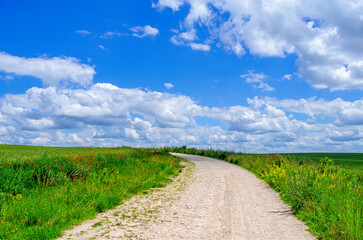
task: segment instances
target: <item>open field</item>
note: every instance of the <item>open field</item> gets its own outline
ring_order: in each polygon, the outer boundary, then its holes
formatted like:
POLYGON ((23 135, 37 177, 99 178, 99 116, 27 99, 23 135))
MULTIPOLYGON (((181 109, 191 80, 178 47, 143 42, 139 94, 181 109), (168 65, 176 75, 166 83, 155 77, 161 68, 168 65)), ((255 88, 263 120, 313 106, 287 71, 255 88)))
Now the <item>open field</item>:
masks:
POLYGON ((302 160, 300 159, 311 160, 317 162, 318 162, 323 158, 327 157, 333 160, 335 164, 341 167, 346 168, 354 169, 363 171, 363 153, 293 153, 291 154, 282 154, 292 157, 296 158, 296 160, 302 160))
POLYGON ((148 149, 118 148, 65 148, 0 145, 0 239, 50 239, 59 236, 63 230, 95 216, 98 213, 114 207, 120 204, 125 200, 138 193, 145 191, 150 188, 162 186, 170 181, 169 177, 178 174, 181 167, 177 159, 161 151, 148 149))
MULTIPOLYGON (((311 232, 320 239, 362 239, 363 197, 363 184, 361 176, 356 174, 362 172, 359 167, 353 170, 347 165, 339 166, 334 164, 334 162, 322 154, 320 160, 310 160, 306 158, 300 160, 294 157, 277 154, 246 154, 221 151, 189 149, 185 147, 179 148, 166 148, 172 152, 201 155, 221 159, 240 166, 249 170, 262 179, 274 189, 279 192, 282 199, 291 206, 294 214, 299 218, 306 222, 311 232)), ((349 154, 340 154, 349 160, 349 154)))

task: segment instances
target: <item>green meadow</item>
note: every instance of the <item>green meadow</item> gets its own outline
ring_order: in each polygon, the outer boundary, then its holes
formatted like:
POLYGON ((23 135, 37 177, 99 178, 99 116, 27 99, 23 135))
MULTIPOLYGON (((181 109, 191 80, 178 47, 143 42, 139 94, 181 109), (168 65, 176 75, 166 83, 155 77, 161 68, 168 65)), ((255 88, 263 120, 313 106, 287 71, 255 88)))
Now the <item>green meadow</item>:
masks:
POLYGON ((220 159, 240 166, 252 172, 258 177, 262 179, 274 189, 279 192, 282 199, 291 206, 293 212, 298 218, 303 220, 309 227, 309 231, 313 233, 319 239, 362 239, 363 199, 363 154, 341 153, 312 153, 290 154, 250 154, 236 153, 224 151, 206 150, 201 150, 183 147, 166 148, 167 151, 205 156, 220 159))
POLYGON ((291 154, 283 154, 294 158, 297 160, 309 160, 313 161, 318 162, 323 158, 328 157, 328 158, 333 160, 335 165, 337 165, 343 168, 347 168, 355 170, 363 171, 363 153, 295 153, 291 154))
POLYGON ((148 189, 162 186, 171 181, 170 177, 178 174, 181 168, 178 159, 161 150, 153 149, 137 149, 125 147, 119 148, 85 148, 81 147, 69 148, 23 146, 0 145, 0 239, 52 239, 61 235, 62 231, 93 217, 97 214, 120 204, 125 200, 138 193, 145 193, 148 189))

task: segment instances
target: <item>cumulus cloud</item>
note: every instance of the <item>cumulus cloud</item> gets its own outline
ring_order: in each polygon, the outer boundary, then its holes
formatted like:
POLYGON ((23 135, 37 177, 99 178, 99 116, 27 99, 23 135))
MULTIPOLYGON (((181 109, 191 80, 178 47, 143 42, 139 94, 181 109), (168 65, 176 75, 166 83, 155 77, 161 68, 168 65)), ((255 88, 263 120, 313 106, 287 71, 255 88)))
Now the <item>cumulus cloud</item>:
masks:
POLYGON ((271 91, 275 90, 274 88, 270 86, 265 82, 268 77, 268 76, 263 73, 255 73, 254 70, 248 70, 248 73, 240 76, 241 78, 245 79, 246 82, 252 84, 255 89, 261 89, 264 91, 271 91))
POLYGON ((164 86, 168 89, 170 89, 174 87, 175 86, 171 83, 164 83, 164 86))
POLYGON ((196 34, 196 30, 195 29, 191 29, 191 30, 184 32, 179 33, 179 31, 173 31, 178 34, 173 36, 170 39, 170 40, 174 45, 181 46, 181 45, 188 46, 192 49, 194 50, 201 51, 210 51, 211 49, 210 45, 208 43, 211 42, 207 40, 203 43, 197 43, 194 41, 198 39, 198 38, 196 34))
POLYGON ((22 95, 6 95, 2 102, 1 109, 2 114, 12 118, 13 121, 20 124, 21 128, 29 130, 34 129, 54 128, 59 129, 65 128, 80 127, 87 125, 106 125, 130 121, 132 114, 138 114, 143 116, 146 120, 159 127, 184 127, 195 123, 193 117, 200 109, 189 97, 179 95, 175 95, 164 93, 143 91, 138 89, 122 89, 110 84, 99 84, 93 85, 89 90, 81 89, 59 89, 52 87, 44 88, 32 88, 22 95))
POLYGON ((79 59, 71 57, 52 57, 54 58, 45 57, 29 58, 14 56, 4 52, 0 52, 0 71, 19 76, 32 76, 41 79, 44 85, 52 86, 72 84, 76 84, 84 87, 93 83, 93 75, 96 73, 93 67, 86 64, 82 64, 79 59))
POLYGON ((290 99, 278 100, 274 98, 260 98, 256 97, 252 99, 248 99, 248 103, 256 107, 260 107, 268 104, 286 111, 294 113, 301 113, 314 118, 317 117, 324 119, 325 118, 330 118, 334 119, 334 124, 339 125, 363 125, 363 100, 351 101, 345 101, 340 98, 331 101, 327 101, 323 99, 312 98, 295 100, 296 99, 290 99))
POLYGON ((285 74, 282 79, 283 80, 291 80, 292 79, 292 75, 290 74, 285 74))
POLYGON ((195 43, 191 43, 190 46, 193 50, 204 51, 210 51, 210 49, 211 49, 209 45, 205 44, 195 43))
POLYGON ((160 0, 152 6, 161 10, 169 7, 174 11, 180 10, 182 5, 187 5, 189 9, 180 27, 181 32, 176 33, 171 39, 174 44, 191 46, 185 43, 185 36, 194 40, 198 38, 198 32, 209 32, 207 39, 214 39, 219 46, 241 57, 248 50, 251 54, 264 57, 284 57, 289 54, 295 54, 298 58, 296 62, 299 75, 315 88, 320 89, 328 88, 333 91, 348 89, 363 89, 363 73, 362 69, 363 44, 363 24, 361 10, 363 6, 363 2, 351 0, 345 1, 340 0, 326 1, 321 0, 295 1, 282 0, 277 1, 231 0, 222 1, 206 0, 160 0))
POLYGON ((159 34, 159 30, 148 25, 144 26, 138 26, 132 27, 131 26, 130 31, 135 32, 132 35, 139 38, 149 37, 153 37, 159 34))
POLYGON ((234 106, 222 108, 202 106, 187 96, 137 89, 120 88, 109 83, 97 83, 86 89, 62 89, 53 87, 41 88, 34 87, 21 94, 8 94, 0 99, 0 143, 55 145, 72 146, 76 145, 111 146, 129 145, 136 146, 171 146, 188 144, 189 146, 222 148, 250 152, 327 151, 334 145, 334 151, 361 151, 363 144, 363 101, 350 102, 339 99, 330 101, 311 99, 289 100, 279 100, 272 98, 260 98, 248 99, 248 106, 234 106), (212 124, 198 124, 198 117, 210 119, 212 124), (307 119, 297 119, 296 114, 306 114, 307 119), (328 117, 323 122, 318 119, 324 117, 328 117), (228 126, 222 129, 219 125, 228 126), (221 124, 213 124, 213 121, 221 124))

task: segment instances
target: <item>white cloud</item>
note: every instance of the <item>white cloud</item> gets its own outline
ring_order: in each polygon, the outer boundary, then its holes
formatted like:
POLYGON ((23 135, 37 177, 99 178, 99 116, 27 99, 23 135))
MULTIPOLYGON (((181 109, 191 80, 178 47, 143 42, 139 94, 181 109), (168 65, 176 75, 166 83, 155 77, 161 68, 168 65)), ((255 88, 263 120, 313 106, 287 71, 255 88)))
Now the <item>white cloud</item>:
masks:
POLYGON ((144 26, 139 26, 131 27, 130 30, 135 33, 132 34, 132 35, 139 38, 149 37, 153 37, 159 34, 159 30, 148 25, 144 26))
POLYGON ((129 35, 127 34, 122 34, 117 32, 107 31, 107 32, 101 35, 100 38, 107 39, 109 39, 115 37, 125 35, 129 35))
POLYGON ((159 0, 158 3, 153 3, 152 6, 156 8, 162 9, 166 7, 170 7, 171 8, 175 11, 179 10, 180 7, 183 3, 184 5, 184 0, 159 0))
POLYGON ((343 100, 339 98, 331 101, 327 101, 322 99, 316 100, 316 98, 301 99, 297 100, 291 99, 278 100, 274 98, 270 98, 266 97, 261 99, 256 97, 252 99, 248 99, 248 103, 256 107, 260 107, 267 104, 282 109, 282 110, 294 113, 301 113, 314 118, 318 117, 323 119, 328 117, 334 119, 334 124, 339 125, 363 125, 363 100, 359 100, 351 102, 343 100))
POLYGON ((14 78, 14 76, 12 75, 6 75, 4 76, 0 76, 0 80, 13 80, 14 78))
POLYGON ((242 57, 246 50, 255 55, 265 57, 283 57, 289 54, 296 54, 298 58, 296 62, 299 75, 314 87, 319 89, 326 88, 332 90, 357 89, 363 89, 363 44, 363 27, 362 14, 363 2, 353 0, 338 0, 326 1, 322 0, 294 1, 285 0, 277 1, 231 0, 222 1, 208 0, 160 0, 153 6, 159 9, 170 8, 177 12, 184 4, 190 7, 180 29, 188 29, 183 33, 177 33, 171 39, 174 44, 184 45, 182 35, 193 32, 196 39, 198 32, 207 30, 210 34, 206 37, 217 41, 217 45, 242 57))
POLYGON ((211 49, 209 45, 205 44, 195 43, 191 43, 190 46, 193 50, 204 51, 210 51, 211 49))
POLYGON ((196 32, 196 30, 195 29, 191 29, 190 31, 180 33, 179 36, 182 39, 186 41, 193 41, 197 39, 196 32))
POLYGON ((93 67, 86 64, 82 64, 79 59, 71 57, 55 57, 51 58, 45 57, 29 58, 14 56, 0 51, 0 71, 19 76, 32 76, 41 79, 44 85, 53 86, 71 84, 77 84, 84 87, 93 83, 93 75, 96 73, 93 67))
POLYGON ((82 35, 88 35, 91 33, 89 31, 85 30, 76 30, 75 32, 82 35))
POLYGON ((102 45, 99 45, 99 49, 100 48, 103 50, 107 51, 110 50, 102 45))
POLYGON ((106 83, 97 83, 86 89, 62 89, 53 87, 41 88, 34 87, 21 94, 8 94, 0 98, 0 143, 76 146, 118 146, 122 145, 141 146, 166 146, 185 145, 208 148, 223 148, 248 152, 330 151, 361 151, 363 144, 363 100, 349 102, 338 99, 331 101, 311 99, 292 100, 292 99, 279 100, 272 98, 258 98, 248 99, 248 106, 234 106, 222 108, 202 106, 188 96, 135 89, 120 88, 106 83), (198 124, 198 118, 205 118, 206 124, 198 124), (300 116, 305 114, 306 118, 300 116))
POLYGON ((175 86, 171 83, 164 83, 164 86, 168 89, 170 89, 174 87, 175 86))
POLYGON ((283 80, 291 80, 292 79, 292 75, 290 74, 285 74, 282 79, 283 80))
POLYGON ((263 73, 254 73, 254 70, 248 70, 248 73, 240 76, 241 78, 245 79, 246 82, 252 84, 255 89, 259 88, 265 91, 271 91, 275 90, 274 88, 268 85, 265 81, 268 77, 268 76, 263 73))

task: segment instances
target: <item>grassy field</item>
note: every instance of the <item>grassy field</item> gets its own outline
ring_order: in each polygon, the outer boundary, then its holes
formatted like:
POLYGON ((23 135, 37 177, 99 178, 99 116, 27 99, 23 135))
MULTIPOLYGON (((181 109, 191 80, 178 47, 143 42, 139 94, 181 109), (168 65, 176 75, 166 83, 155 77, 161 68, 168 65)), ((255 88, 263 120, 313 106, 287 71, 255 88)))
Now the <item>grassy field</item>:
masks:
POLYGON ((282 199, 291 206, 294 214, 299 218, 306 222, 311 232, 320 239, 362 239, 363 197, 363 193, 362 168, 363 162, 360 158, 361 154, 323 154, 290 154, 286 155, 280 154, 246 154, 221 151, 189 149, 184 146, 180 148, 167 148, 168 151, 206 156, 221 159, 238 165, 245 168, 254 173, 261 178, 274 189, 279 192, 282 199), (338 161, 338 165, 333 163, 338 161))
POLYGON ((0 145, 0 239, 51 239, 61 235, 63 230, 93 217, 98 213, 114 207, 122 203, 126 199, 137 193, 143 192, 150 188, 163 186, 170 181, 170 176, 177 175, 181 167, 177 159, 164 152, 159 150, 124 148, 66 148, 22 146, 0 145))
POLYGON ((307 160, 311 160, 317 162, 318 162, 323 158, 327 157, 333 160, 335 164, 341 167, 346 168, 352 169, 361 170, 363 171, 363 153, 295 153, 291 154, 282 154, 292 157, 296 158, 298 160, 304 159, 307 160))

